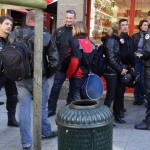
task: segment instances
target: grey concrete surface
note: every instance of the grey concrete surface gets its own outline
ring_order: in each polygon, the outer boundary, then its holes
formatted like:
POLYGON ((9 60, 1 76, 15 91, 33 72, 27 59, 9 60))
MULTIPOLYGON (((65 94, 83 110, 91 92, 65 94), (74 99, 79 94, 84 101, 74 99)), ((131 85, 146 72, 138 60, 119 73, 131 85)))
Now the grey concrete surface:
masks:
MULTIPOLYGON (((127 110, 126 114, 125 112, 125 117, 124 119, 128 122, 125 124, 118 124, 116 125, 118 126, 113 128, 113 150, 150 150, 150 131, 135 130, 134 128, 134 124, 139 122, 144 118, 145 112, 145 107, 143 106, 132 106, 133 98, 132 94, 128 95, 129 94, 126 94, 125 99, 125 107, 127 110)), ((1 105, 0 106, 0 150, 21 150, 22 148, 20 142, 20 137, 19 128, 12 127, 8 127, 7 124, 7 116, 6 105, 1 105)), ((42 150, 56 150, 58 149, 57 142, 57 138, 52 138, 54 139, 46 140, 42 140, 42 150)), ((66 97, 67 89, 62 89, 66 92, 62 93, 58 102, 58 106, 57 111, 66 105, 65 98, 62 97, 66 97)), ((52 127, 52 129, 56 131, 57 127, 55 123, 55 117, 57 116, 54 116, 48 119, 50 120, 52 127)), ((6 103, 6 99, 4 90, 2 89, 0 93, 0 101, 2 101, 6 103)), ((16 117, 18 120, 18 107, 17 109, 17 113, 16 117)), ((68 86, 67 83, 65 86, 69 87, 68 86)), ((104 98, 105 97, 103 96, 102 100, 104 98)), ((20 89, 20 88, 21 87, 17 88, 20 89)), ((102 101, 103 104, 103 100, 102 101)))

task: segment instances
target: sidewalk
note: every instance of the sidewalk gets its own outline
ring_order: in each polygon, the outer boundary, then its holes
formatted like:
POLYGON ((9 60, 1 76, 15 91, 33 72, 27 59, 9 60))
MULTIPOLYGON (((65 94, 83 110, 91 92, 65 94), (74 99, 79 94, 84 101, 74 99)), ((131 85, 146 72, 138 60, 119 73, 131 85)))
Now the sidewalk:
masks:
MULTIPOLYGON (((134 128, 134 124, 139 122, 143 119, 145 112, 145 107, 143 106, 132 106, 133 99, 130 94, 130 96, 126 95, 125 100, 125 107, 127 110, 126 114, 125 112, 125 117, 124 119, 128 122, 125 124, 117 124, 117 127, 113 128, 113 150, 150 150, 150 133, 149 131, 135 130, 134 128)), ((20 137, 19 128, 9 127, 7 125, 7 118, 6 105, 0 105, 0 150, 21 150, 22 148, 20 142, 20 137)), ((57 138, 53 138, 55 139, 47 140, 42 140, 42 150, 57 150, 57 138)), ((57 127, 55 123, 55 117, 57 116, 54 116, 48 119, 50 120, 52 127, 52 129, 56 131, 57 127)), ((65 106, 65 100, 59 100, 58 105, 58 110, 65 106)), ((2 101, 6 103, 6 99, 3 90, 0 93, 0 101, 2 101)))

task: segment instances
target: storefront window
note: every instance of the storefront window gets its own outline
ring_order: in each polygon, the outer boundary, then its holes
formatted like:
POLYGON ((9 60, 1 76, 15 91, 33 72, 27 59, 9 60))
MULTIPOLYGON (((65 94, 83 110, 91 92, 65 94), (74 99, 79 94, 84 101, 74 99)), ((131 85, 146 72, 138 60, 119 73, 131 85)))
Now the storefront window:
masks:
POLYGON ((134 25, 130 27, 130 30, 133 29, 133 33, 138 32, 138 25, 141 19, 146 19, 147 13, 150 9, 150 0, 92 0, 91 13, 90 33, 90 37, 96 44, 100 43, 100 40, 102 36, 106 34, 109 27, 112 22, 118 21, 122 18, 124 18, 128 20, 129 24, 130 24, 131 15, 130 12, 131 14, 130 8, 131 10, 131 4, 135 3, 135 11, 133 17, 134 15, 133 21, 134 19, 134 25))
POLYGON ((7 15, 7 9, 0 9, 0 16, 4 16, 7 15))
POLYGON ((111 22, 113 22, 117 21, 117 16, 118 8, 115 1, 113 0, 93 0, 92 3, 93 6, 91 14, 92 15, 91 18, 92 18, 91 22, 91 26, 90 37, 95 41, 96 45, 98 41, 99 43, 99 39, 107 34, 108 29, 110 26, 111 22))
POLYGON ((136 1, 135 12, 135 17, 134 24, 135 24, 134 28, 134 32, 137 32, 138 25, 141 20, 143 19, 147 19, 147 13, 150 9, 150 0, 138 0, 136 1))

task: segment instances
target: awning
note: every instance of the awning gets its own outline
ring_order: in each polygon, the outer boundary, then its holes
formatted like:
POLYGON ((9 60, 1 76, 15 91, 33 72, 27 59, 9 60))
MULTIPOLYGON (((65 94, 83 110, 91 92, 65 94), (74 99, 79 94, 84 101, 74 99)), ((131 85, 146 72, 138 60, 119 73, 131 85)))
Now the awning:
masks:
POLYGON ((55 2, 57 2, 57 0, 44 0, 48 3, 46 4, 51 4, 55 2))
POLYGON ((22 13, 26 13, 29 12, 25 9, 12 9, 10 10, 17 11, 22 13))
MULTIPOLYGON (((57 3, 54 3, 58 1, 56 0, 45 0, 47 3, 48 4, 46 9, 44 11, 48 13, 55 14, 57 13, 57 3)), ((29 11, 25 9, 12 9, 10 10, 17 11, 22 13, 26 13, 29 11)))
POLYGON ((57 0, 52 0, 54 1, 51 0, 45 0, 48 2, 49 1, 50 2, 51 1, 51 3, 48 4, 46 9, 43 11, 51 14, 55 14, 56 16, 57 12, 57 0))
POLYGON ((23 9, 26 7, 31 8, 35 8, 44 9, 48 6, 47 5, 46 1, 40 0, 23 0, 25 1, 21 0, 0 0, 0 4, 5 4, 1 6, 1 10, 3 6, 4 7, 6 8, 4 9, 8 9, 8 6, 10 10, 11 8, 15 7, 15 9, 19 8, 20 9, 19 7, 25 7, 23 9))

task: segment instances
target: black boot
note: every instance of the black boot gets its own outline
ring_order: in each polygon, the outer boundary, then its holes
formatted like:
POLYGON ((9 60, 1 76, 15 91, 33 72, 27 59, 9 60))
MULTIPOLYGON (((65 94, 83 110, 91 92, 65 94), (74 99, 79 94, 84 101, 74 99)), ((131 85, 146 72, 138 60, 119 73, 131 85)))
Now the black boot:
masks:
POLYGON ((121 119, 120 115, 114 115, 115 121, 118 123, 126 123, 126 121, 122 119, 121 119))
POLYGON ((13 96, 9 96, 7 99, 6 107, 8 112, 8 121, 7 125, 10 126, 15 127, 19 127, 19 123, 17 122, 15 118, 16 108, 18 100, 17 95, 11 95, 13 96))
POLYGON ((0 105, 4 105, 4 102, 0 102, 0 105))
POLYGON ((134 128, 136 129, 143 130, 150 130, 150 110, 148 113, 147 111, 146 117, 145 121, 144 119, 142 123, 138 124, 136 124, 134 128))
POLYGON ((113 123, 113 127, 117 127, 117 125, 113 123))
POLYGON ((123 118, 124 118, 124 111, 122 109, 120 112, 120 117, 123 118))
POLYGON ((10 114, 8 114, 8 121, 7 125, 13 127, 19 127, 19 123, 17 121, 15 117, 15 113, 14 115, 10 114))
POLYGON ((54 111, 48 110, 48 117, 50 117, 56 114, 56 111, 54 111))
POLYGON ((150 130, 150 126, 147 124, 145 120, 143 120, 143 122, 135 125, 134 127, 135 129, 144 130, 150 130))

